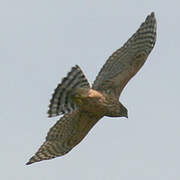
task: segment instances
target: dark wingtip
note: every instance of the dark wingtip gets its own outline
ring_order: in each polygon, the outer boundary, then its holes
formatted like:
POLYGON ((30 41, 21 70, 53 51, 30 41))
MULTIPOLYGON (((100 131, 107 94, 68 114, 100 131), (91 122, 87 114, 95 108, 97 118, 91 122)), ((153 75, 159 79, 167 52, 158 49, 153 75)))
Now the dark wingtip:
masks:
POLYGON ((154 29, 154 33, 156 33, 157 25, 155 14, 154 12, 150 12, 152 13, 150 14, 146 17, 144 24, 143 22, 141 26, 144 26, 146 24, 151 24, 152 28, 154 29))
POLYGON ((29 161, 24 165, 29 165, 33 163, 34 162, 29 161))
POLYGON ((39 160, 36 159, 34 155, 33 157, 31 157, 27 163, 26 164, 26 165, 30 165, 30 164, 38 162, 39 160))
POLYGON ((146 21, 148 21, 152 19, 155 19, 155 13, 154 12, 150 12, 152 13, 150 14, 146 17, 146 21))
POLYGON ((155 13, 153 12, 151 12, 150 16, 153 17, 155 17, 155 13))

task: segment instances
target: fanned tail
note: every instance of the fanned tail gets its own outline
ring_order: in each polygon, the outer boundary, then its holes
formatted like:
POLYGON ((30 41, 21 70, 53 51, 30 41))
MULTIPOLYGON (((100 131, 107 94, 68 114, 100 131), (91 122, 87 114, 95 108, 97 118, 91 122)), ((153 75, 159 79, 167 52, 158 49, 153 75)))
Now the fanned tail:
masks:
POLYGON ((76 109, 76 105, 73 102, 71 98, 70 93, 76 88, 80 88, 85 87, 89 88, 90 86, 87 79, 78 65, 77 65, 73 67, 72 67, 71 71, 67 74, 67 77, 63 78, 62 82, 58 85, 54 92, 50 101, 49 109, 48 111, 48 115, 49 117, 53 117, 57 116, 61 114, 68 113, 73 111, 76 109))

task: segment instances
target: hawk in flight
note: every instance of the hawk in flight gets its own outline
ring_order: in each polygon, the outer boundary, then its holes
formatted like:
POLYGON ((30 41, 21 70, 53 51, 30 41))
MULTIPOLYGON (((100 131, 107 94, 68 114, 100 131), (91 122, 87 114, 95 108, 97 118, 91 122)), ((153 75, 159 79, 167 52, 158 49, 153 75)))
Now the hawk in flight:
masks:
POLYGON ((57 87, 54 92, 51 99, 48 112, 49 117, 52 117, 64 114, 49 131, 45 141, 33 157, 31 157, 27 164, 28 165, 39 161, 51 159, 56 157, 64 155, 70 151, 75 146, 82 141, 82 140, 96 123, 104 116, 115 117, 128 117, 128 113, 127 110, 119 100, 120 94, 127 83, 139 70, 143 65, 154 46, 156 39, 156 21, 154 13, 151 13, 140 26, 139 28, 123 46, 112 54, 103 66, 91 88, 88 81, 79 66, 75 65, 67 75, 57 87))

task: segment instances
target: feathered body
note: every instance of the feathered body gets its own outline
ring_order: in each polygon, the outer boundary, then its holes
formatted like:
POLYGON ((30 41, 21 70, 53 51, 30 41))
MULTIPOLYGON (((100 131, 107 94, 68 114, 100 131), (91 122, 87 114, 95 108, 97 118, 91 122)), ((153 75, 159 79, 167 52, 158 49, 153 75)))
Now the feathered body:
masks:
POLYGON ((115 117, 128 117, 127 109, 119 101, 119 97, 123 89, 127 83, 138 71, 143 65, 154 46, 156 39, 156 22, 154 13, 151 13, 141 25, 137 31, 122 47, 112 54, 100 71, 91 88, 85 76, 79 66, 74 66, 68 74, 56 88, 50 102, 48 114, 52 117, 62 114, 65 114, 49 131, 45 141, 34 156, 29 160, 28 164, 61 156, 67 153, 83 139, 94 125, 104 116, 115 117))

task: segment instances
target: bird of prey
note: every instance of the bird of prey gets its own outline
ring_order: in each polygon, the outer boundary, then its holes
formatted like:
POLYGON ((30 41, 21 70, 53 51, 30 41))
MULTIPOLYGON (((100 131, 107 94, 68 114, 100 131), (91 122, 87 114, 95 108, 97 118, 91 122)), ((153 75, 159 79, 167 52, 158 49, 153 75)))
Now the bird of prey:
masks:
POLYGON ((57 87, 54 92, 51 99, 48 112, 49 117, 53 117, 64 114, 49 131, 45 141, 33 157, 31 157, 27 164, 28 165, 39 161, 51 159, 56 157, 64 155, 70 151, 75 146, 82 141, 82 140, 96 123, 104 116, 115 117, 128 117, 128 113, 126 107, 118 100, 123 89, 128 82, 139 70, 142 67, 155 44, 156 38, 156 20, 153 12, 146 17, 145 21, 141 24, 139 28, 124 45, 110 56, 100 71, 91 88, 89 83, 79 66, 75 65, 67 75, 57 87))

